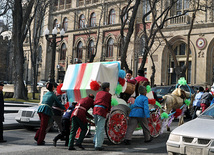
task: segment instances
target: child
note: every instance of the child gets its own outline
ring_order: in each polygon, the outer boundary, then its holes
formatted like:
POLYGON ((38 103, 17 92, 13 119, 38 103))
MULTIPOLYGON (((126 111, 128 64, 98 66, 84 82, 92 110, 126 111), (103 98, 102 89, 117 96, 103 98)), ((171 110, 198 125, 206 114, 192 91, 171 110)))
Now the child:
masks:
POLYGON ((67 110, 62 117, 61 124, 62 122, 62 132, 56 136, 53 140, 53 145, 56 147, 57 140, 60 139, 64 138, 64 136, 66 137, 65 140, 65 146, 68 146, 69 139, 70 129, 71 121, 70 123, 70 118, 73 111, 77 103, 75 100, 73 103, 72 101, 72 104, 67 110))

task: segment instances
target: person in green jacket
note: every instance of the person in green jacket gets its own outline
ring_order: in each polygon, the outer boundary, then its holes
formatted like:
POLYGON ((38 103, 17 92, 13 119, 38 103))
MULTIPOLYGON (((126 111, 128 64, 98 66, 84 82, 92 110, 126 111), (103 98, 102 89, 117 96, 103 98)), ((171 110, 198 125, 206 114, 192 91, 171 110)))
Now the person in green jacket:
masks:
POLYGON ((43 99, 41 105, 39 107, 37 112, 39 116, 41 121, 40 128, 38 129, 34 138, 37 142, 37 145, 44 145, 45 143, 44 138, 45 140, 46 130, 48 126, 48 123, 51 119, 53 114, 52 109, 52 107, 54 103, 55 102, 58 107, 64 110, 65 110, 65 108, 57 98, 53 91, 54 89, 54 85, 51 83, 47 83, 46 87, 49 91, 43 96, 43 99))

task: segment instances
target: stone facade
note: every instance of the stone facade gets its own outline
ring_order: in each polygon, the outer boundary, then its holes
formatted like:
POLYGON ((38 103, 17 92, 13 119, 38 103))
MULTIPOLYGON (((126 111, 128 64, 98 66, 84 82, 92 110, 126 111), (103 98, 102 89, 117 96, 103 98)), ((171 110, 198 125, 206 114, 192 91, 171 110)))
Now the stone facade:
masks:
MULTIPOLYGON (((106 0, 101 2, 100 0, 68 0, 64 1, 58 1, 48 10, 49 14, 44 19, 44 29, 47 28, 51 31, 56 26, 59 30, 63 28, 66 30, 64 40, 58 44, 56 55, 55 70, 56 74, 55 75, 56 80, 62 79, 67 67, 67 65, 79 62, 83 63, 88 62, 89 51, 93 51, 93 47, 97 44, 97 52, 94 61, 115 61, 120 60, 120 28, 121 28, 119 15, 120 15, 127 2, 124 0, 106 0), (98 29, 100 32, 98 35, 98 29), (97 40, 99 35, 99 40, 97 40)), ((214 40, 213 38, 214 28, 212 0, 207 0, 211 7, 205 12, 199 11, 196 16, 193 30, 191 34, 191 43, 190 48, 191 52, 189 62, 190 60, 190 66, 187 73, 187 80, 189 84, 194 85, 200 84, 201 85, 207 84, 212 85, 213 81, 214 56, 213 54, 214 40)), ((173 49, 177 52, 177 59, 180 65, 185 62, 187 45, 187 36, 189 29, 191 17, 191 13, 188 13, 187 15, 168 21, 163 30, 162 30, 168 41, 173 45, 173 49)), ((155 82, 156 85, 167 85, 176 83, 177 81, 174 70, 173 61, 163 40, 158 49, 153 55, 154 62, 156 67, 155 82)), ((136 75, 137 70, 141 63, 143 51, 143 33, 142 16, 145 3, 142 3, 139 9, 135 25, 135 29, 130 42, 127 57, 127 62, 130 68, 134 71, 134 75, 136 75)), ((42 36, 40 43, 42 50, 42 62, 39 68, 40 75, 39 79, 48 79, 51 57, 50 49, 44 36, 42 36)), ((145 68, 147 78, 151 76, 152 72, 151 68, 152 64, 151 60, 149 56, 145 68)), ((185 4, 184 0, 178 0, 182 3, 182 7, 175 11, 183 12, 187 7, 191 7, 190 4, 185 4)), ((162 4, 163 7, 158 10, 163 10, 167 0, 163 0, 162 4)), ((148 31, 151 21, 151 17, 147 19, 148 21, 148 31)), ((60 35, 58 34, 57 40, 60 40, 60 35)), ((127 26, 125 31, 127 33, 127 26)))

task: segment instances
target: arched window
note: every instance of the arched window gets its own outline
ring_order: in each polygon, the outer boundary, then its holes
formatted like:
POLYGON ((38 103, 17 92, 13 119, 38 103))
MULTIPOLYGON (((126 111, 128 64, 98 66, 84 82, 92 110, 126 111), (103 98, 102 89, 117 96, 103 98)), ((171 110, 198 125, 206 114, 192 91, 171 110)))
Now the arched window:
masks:
POLYGON ((125 12, 126 11, 126 7, 125 6, 122 10, 123 18, 123 22, 128 18, 128 14, 129 13, 125 12))
POLYGON ((113 57, 113 48, 114 40, 111 38, 110 38, 107 43, 107 50, 106 57, 113 57))
POLYGON ((139 55, 142 56, 144 55, 145 51, 145 37, 143 35, 140 40, 139 49, 139 55))
POLYGON ((68 20, 66 16, 63 21, 63 26, 65 33, 67 31, 68 27, 68 20))
POLYGON ((77 57, 78 59, 82 59, 83 47, 83 43, 80 41, 77 46, 77 57))
POLYGON ((42 46, 39 46, 38 51, 38 62, 42 62, 42 46))
POLYGON ((97 14, 93 13, 91 15, 90 21, 90 25, 91 27, 95 27, 96 25, 96 15, 97 14))
POLYGON ((83 14, 80 16, 79 23, 79 28, 84 28, 85 26, 85 16, 83 14))
MULTIPOLYGON (((185 63, 186 56, 187 50, 187 44, 183 42, 181 42, 181 43, 175 46, 174 47, 174 53, 175 53, 178 64, 182 68, 185 63)), ((191 58, 192 60, 191 50, 188 52, 190 52, 188 66, 188 68, 185 74, 186 74, 187 83, 191 83, 191 69, 192 63, 191 58)), ((168 84, 176 84, 176 83, 178 79, 176 79, 176 74, 174 70, 173 69, 170 73, 169 71, 170 83, 168 84)), ((169 68, 173 68, 172 69, 176 66, 174 66, 174 61, 171 55, 169 57, 169 68)))
POLYGON ((53 30, 56 26, 57 29, 58 24, 58 20, 56 19, 55 18, 53 25, 53 30))
MULTIPOLYGON (((143 14, 145 14, 151 10, 150 7, 149 0, 145 0, 144 2, 143 0, 143 14)), ((148 15, 148 17, 147 15, 145 20, 148 21, 150 20, 150 16, 151 14, 148 15)))
POLYGON ((90 40, 88 47, 88 58, 90 59, 92 54, 94 54, 94 41, 92 40, 90 40))
POLYGON ((66 56, 66 51, 67 49, 65 43, 63 43, 61 47, 60 58, 60 60, 65 60, 66 56))
POLYGON ((116 15, 115 14, 115 10, 113 9, 111 9, 109 15, 109 24, 115 24, 115 19, 116 15))

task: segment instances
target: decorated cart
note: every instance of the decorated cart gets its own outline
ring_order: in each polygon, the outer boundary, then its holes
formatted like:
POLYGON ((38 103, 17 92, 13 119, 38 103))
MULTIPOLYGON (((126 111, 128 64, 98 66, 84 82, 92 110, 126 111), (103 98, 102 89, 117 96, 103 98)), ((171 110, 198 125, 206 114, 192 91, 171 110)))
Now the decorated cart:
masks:
MULTIPOLYGON (((106 134, 108 138, 112 143, 117 144, 121 143, 124 138, 126 132, 128 121, 128 115, 130 111, 129 104, 124 100, 118 97, 121 92, 134 92, 134 87, 125 82, 125 71, 120 69, 120 62, 98 62, 94 63, 85 63, 81 64, 69 65, 64 78, 63 86, 61 89, 62 91, 66 91, 68 98, 69 102, 78 101, 82 98, 86 97, 89 94, 94 94, 96 97, 96 93, 100 90, 99 84, 103 82, 110 82, 110 92, 113 96, 112 97, 112 106, 111 111, 106 120, 106 134)), ((159 135, 160 131, 161 124, 159 111, 155 109, 156 110, 151 110, 151 117, 149 122, 150 132, 151 130, 151 135, 155 137, 159 135)))

